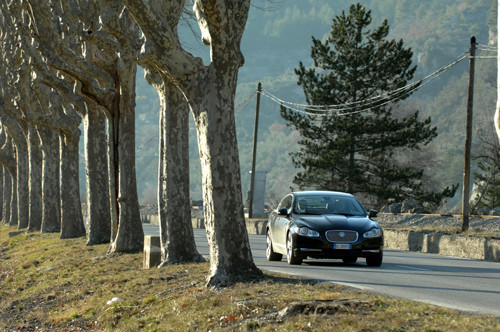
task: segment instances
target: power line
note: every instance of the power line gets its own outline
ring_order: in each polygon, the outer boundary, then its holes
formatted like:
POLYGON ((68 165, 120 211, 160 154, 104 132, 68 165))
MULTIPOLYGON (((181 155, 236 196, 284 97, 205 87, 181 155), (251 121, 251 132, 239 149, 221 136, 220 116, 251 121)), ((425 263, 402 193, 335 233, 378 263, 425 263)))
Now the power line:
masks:
POLYGON ((328 105, 310 105, 295 103, 283 100, 267 91, 262 91, 261 94, 277 104, 284 105, 293 111, 313 116, 320 116, 335 112, 336 112, 338 116, 349 115, 368 111, 374 108, 386 105, 399 98, 401 95, 410 93, 429 83, 460 62, 468 57, 467 52, 464 52, 456 58, 456 60, 440 68, 434 72, 417 81, 392 91, 360 101, 340 104, 328 105))
POLYGON ((492 46, 488 45, 480 44, 476 44, 478 50, 488 51, 497 52, 497 47, 492 46))

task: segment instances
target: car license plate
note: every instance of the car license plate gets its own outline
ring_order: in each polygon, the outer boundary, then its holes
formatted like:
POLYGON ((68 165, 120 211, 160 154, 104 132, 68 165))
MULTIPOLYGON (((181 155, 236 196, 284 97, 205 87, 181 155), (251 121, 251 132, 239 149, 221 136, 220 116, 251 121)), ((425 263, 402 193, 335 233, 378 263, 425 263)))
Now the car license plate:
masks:
POLYGON ((351 249, 351 244, 339 243, 334 243, 334 249, 338 249, 349 250, 351 249))

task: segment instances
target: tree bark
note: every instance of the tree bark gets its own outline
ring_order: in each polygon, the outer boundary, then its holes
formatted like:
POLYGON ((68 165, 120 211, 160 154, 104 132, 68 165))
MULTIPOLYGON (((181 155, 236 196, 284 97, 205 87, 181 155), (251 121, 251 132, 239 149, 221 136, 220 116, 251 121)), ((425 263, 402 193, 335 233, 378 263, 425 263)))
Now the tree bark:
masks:
POLYGON ((23 229, 28 227, 29 221, 29 208, 28 210, 29 202, 29 163, 28 152, 25 145, 22 149, 18 144, 17 146, 16 152, 17 162, 17 169, 16 173, 17 181, 17 198, 18 220, 18 229, 23 229))
POLYGON ((234 117, 234 97, 236 86, 238 69, 243 63, 240 45, 250 5, 250 0, 196 0, 194 8, 202 34, 204 43, 210 45, 212 63, 207 68, 201 61, 185 51, 180 44, 175 27, 168 19, 172 19, 174 13, 182 13, 182 2, 170 1, 162 2, 163 6, 153 6, 148 1, 122 0, 133 15, 148 40, 144 45, 139 61, 149 66, 158 68, 167 75, 184 94, 193 113, 197 129, 199 151, 201 160, 205 223, 210 249, 210 272, 207 285, 217 287, 223 286, 242 277, 261 275, 252 259, 243 211, 240 174, 234 117), (168 12, 167 21, 162 18, 168 12))
POLYGON ((3 166, 0 165, 0 222, 3 222, 3 208, 4 194, 3 190, 4 182, 4 174, 5 170, 3 166))
POLYGON ((254 264, 250 248, 244 215, 241 188, 240 168, 237 144, 234 112, 226 110, 234 109, 235 82, 237 70, 232 76, 227 72, 218 71, 211 67, 208 74, 204 79, 204 88, 200 94, 201 102, 191 104, 196 124, 202 176, 205 224, 210 250, 210 270, 208 286, 220 287, 245 275, 258 275, 261 273, 254 264))
POLYGON ((201 262, 205 260, 197 251, 191 220, 189 181, 189 109, 184 97, 178 88, 169 83, 165 77, 162 85, 163 89, 157 89, 160 96, 160 142, 159 183, 159 208, 162 260, 162 265, 175 264, 191 262, 201 262))
POLYGON ((16 149, 16 167, 17 197, 17 203, 18 229, 23 229, 28 227, 29 221, 29 164, 27 140, 26 135, 28 127, 26 121, 16 121, 6 115, 2 115, 2 123, 7 129, 9 134, 13 139, 16 149))
POLYGON ((33 126, 29 126, 28 131, 28 140, 29 166, 29 195, 30 199, 29 210, 29 221, 27 233, 41 231, 42 211, 42 181, 41 183, 42 175, 42 155, 39 138, 35 128, 33 126))
POLYGON ((40 126, 37 129, 41 140, 42 154, 42 216, 41 233, 55 232, 59 232, 61 227, 60 211, 59 160, 59 138, 57 133, 49 128, 40 126))
POLYGON ((16 174, 11 174, 11 180, 12 178, 11 185, 11 201, 10 210, 11 208, 10 216, 9 225, 13 226, 18 224, 18 214, 17 193, 17 187, 16 174))
POLYGON ((115 200, 117 204, 118 228, 116 236, 113 240, 109 252, 132 252, 143 251, 144 236, 140 214, 136 182, 135 159, 135 80, 137 68, 135 63, 118 60, 117 62, 115 87, 118 93, 113 114, 112 113, 114 152, 115 158, 114 162, 118 169, 114 175, 118 186, 117 197, 112 198, 112 204, 115 200))
POLYGON ((61 239, 81 237, 86 235, 83 219, 80 195, 79 170, 79 147, 80 131, 77 127, 73 133, 66 133, 60 136, 60 153, 61 161, 60 165, 61 205, 61 239))
POLYGON ((5 224, 10 222, 10 218, 12 198, 12 176, 10 172, 8 172, 4 167, 3 178, 3 197, 2 206, 3 204, 2 213, 2 220, 5 224))
POLYGON ((106 119, 105 115, 98 105, 91 103, 87 103, 87 113, 84 122, 84 131, 86 170, 87 196, 87 245, 92 245, 105 243, 109 243, 111 239, 111 217, 109 187, 109 178, 107 154, 108 152, 107 140, 106 119))

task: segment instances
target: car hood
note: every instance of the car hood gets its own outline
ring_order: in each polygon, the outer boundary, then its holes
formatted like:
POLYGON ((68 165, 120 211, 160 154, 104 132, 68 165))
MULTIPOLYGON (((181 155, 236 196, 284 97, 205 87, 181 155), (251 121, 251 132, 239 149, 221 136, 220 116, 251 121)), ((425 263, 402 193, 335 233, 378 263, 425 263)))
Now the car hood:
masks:
POLYGON ((322 215, 320 216, 297 216, 295 220, 298 226, 305 226, 311 229, 318 230, 326 230, 330 229, 345 230, 352 230, 365 231, 378 226, 379 224, 365 216, 354 216, 332 215, 322 215))

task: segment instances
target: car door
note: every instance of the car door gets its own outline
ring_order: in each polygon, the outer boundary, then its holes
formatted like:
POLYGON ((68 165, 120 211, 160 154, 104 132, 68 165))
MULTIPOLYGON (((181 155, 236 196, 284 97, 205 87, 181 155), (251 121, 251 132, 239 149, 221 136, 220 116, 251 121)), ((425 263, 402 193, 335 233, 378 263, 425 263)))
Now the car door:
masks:
MULTIPOLYGON (((286 253, 286 233, 288 228, 289 222, 289 215, 280 215, 278 214, 276 219, 274 223, 273 236, 273 243, 275 244, 276 250, 282 253, 286 253)), ((293 200, 293 195, 288 195, 281 201, 278 207, 278 211, 281 209, 287 209, 288 213, 291 213, 292 202, 293 200)))

